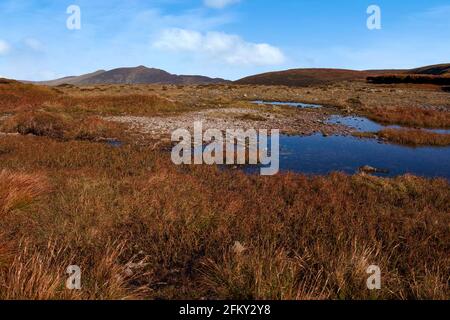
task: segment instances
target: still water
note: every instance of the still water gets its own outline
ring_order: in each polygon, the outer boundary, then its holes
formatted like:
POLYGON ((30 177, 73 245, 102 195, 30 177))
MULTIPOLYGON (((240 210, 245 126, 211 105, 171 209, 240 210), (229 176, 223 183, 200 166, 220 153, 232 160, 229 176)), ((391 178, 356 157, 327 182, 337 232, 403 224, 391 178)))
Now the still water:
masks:
MULTIPOLYGON (((428 177, 442 177, 450 179, 450 147, 412 147, 383 143, 375 139, 361 139, 350 136, 338 136, 324 137, 321 133, 311 136, 280 136, 280 171, 291 171, 309 174, 325 174, 337 171, 353 174, 361 167, 366 165, 390 172, 378 175, 385 176, 395 176, 408 173, 428 177)), ((382 125, 363 117, 352 117, 334 116, 329 119, 330 123, 338 123, 353 127, 360 131, 378 131, 386 127, 382 125)), ((282 104, 297 107, 303 107, 301 103, 282 104)), ((258 168, 253 167, 244 169, 249 172, 256 172, 258 168)), ((432 130, 441 133, 450 133, 450 130, 432 130)), ((258 102, 266 104, 281 104, 272 102, 258 102)))

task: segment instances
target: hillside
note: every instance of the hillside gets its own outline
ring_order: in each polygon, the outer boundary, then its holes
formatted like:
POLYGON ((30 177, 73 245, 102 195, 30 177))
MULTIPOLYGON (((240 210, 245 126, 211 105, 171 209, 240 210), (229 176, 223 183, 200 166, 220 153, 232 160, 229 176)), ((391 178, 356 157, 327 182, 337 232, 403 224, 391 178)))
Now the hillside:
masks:
POLYGON ((446 76, 450 75, 450 64, 438 64, 440 65, 435 65, 418 68, 410 70, 409 74, 410 73, 414 74, 431 75, 446 75, 446 76))
POLYGON ((73 85, 82 83, 82 82, 87 80, 92 77, 94 77, 101 74, 105 72, 105 70, 100 70, 95 72, 79 76, 71 76, 58 79, 49 81, 41 82, 38 83, 40 84, 44 84, 52 86, 55 86, 63 84, 73 84, 73 85))
POLYGON ((321 85, 334 82, 364 80, 368 78, 388 74, 397 74, 436 75, 450 75, 450 64, 428 66, 409 70, 366 70, 362 71, 342 69, 292 69, 284 71, 265 73, 257 75, 246 77, 235 82, 238 84, 265 85, 276 85, 299 86, 321 85))
POLYGON ((363 80, 370 74, 365 72, 352 70, 340 69, 291 69, 285 71, 273 72, 256 75, 244 78, 235 82, 239 84, 268 85, 306 86, 311 85, 319 85, 338 81, 363 80))
POLYGON ((114 69, 109 71, 101 70, 92 73, 79 76, 73 76, 49 81, 37 82, 39 84, 54 86, 64 84, 80 85, 101 84, 183 84, 210 84, 227 82, 226 80, 217 78, 211 78, 203 76, 191 75, 175 75, 159 69, 149 68, 142 66, 138 67, 130 68, 122 68, 114 69))

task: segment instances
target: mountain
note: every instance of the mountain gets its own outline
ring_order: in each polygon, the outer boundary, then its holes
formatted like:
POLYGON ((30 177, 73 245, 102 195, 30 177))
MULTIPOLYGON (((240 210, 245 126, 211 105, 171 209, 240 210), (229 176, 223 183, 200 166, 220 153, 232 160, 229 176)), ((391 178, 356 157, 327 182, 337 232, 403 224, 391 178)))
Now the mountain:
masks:
POLYGON ((41 82, 37 82, 37 83, 51 86, 55 86, 65 84, 74 84, 72 85, 78 84, 84 81, 87 81, 89 78, 94 77, 103 73, 107 71, 104 70, 100 70, 95 72, 79 76, 71 76, 53 80, 41 82))
POLYGON ((65 84, 80 85, 105 84, 209 84, 224 83, 229 81, 218 78, 210 78, 205 76, 191 75, 175 75, 159 69, 149 68, 142 66, 138 67, 130 68, 122 68, 114 69, 109 71, 101 70, 92 73, 79 76, 73 76, 49 81, 37 82, 35 83, 40 84, 53 86, 65 84))
POLYGON ((428 75, 436 75, 445 76, 450 75, 450 64, 436 65, 407 70, 366 70, 362 71, 342 69, 294 69, 283 71, 265 73, 247 77, 234 82, 238 84, 265 85, 276 85, 299 86, 320 85, 337 82, 346 81, 365 80, 369 77, 373 77, 388 74, 405 74, 428 75))

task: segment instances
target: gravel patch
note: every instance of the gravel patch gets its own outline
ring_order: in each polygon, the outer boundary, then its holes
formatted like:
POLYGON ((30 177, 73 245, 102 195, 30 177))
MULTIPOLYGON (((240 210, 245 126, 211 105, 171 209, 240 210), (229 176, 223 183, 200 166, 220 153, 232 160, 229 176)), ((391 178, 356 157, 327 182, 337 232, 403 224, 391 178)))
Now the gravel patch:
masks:
POLYGON ((320 132, 325 135, 342 134, 349 134, 354 130, 342 125, 325 123, 330 116, 322 112, 300 111, 293 114, 286 115, 282 113, 278 114, 274 112, 263 112, 254 109, 238 108, 223 108, 206 110, 169 117, 149 117, 125 116, 103 117, 104 120, 127 124, 131 130, 150 135, 154 138, 158 138, 170 137, 171 133, 176 130, 182 128, 193 132, 194 122, 202 121, 204 130, 213 129, 218 129, 223 131, 227 129, 269 129, 279 129, 283 134, 310 135, 320 132), (244 117, 253 117, 259 120, 248 120, 244 117))

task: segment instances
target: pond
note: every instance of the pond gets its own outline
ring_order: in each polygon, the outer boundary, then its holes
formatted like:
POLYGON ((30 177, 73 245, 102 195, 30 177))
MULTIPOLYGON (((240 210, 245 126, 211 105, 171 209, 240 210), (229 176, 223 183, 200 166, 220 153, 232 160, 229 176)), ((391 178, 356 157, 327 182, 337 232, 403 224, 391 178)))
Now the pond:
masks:
MULTIPOLYGON (((421 147, 417 148, 381 143, 374 139, 361 139, 350 136, 336 136, 324 137, 321 133, 309 137, 297 136, 280 136, 280 170, 297 172, 309 174, 326 174, 336 171, 354 174, 362 167, 368 165, 388 172, 376 175, 390 177, 409 173, 420 176, 429 177, 444 177, 450 180, 450 148, 421 147)), ((259 172, 257 167, 248 167, 244 170, 250 173, 259 172)))
MULTIPOLYGON (((363 166, 370 166, 387 172, 379 175, 391 177, 408 173, 426 177, 443 177, 450 180, 450 147, 412 147, 383 143, 375 139, 362 139, 351 136, 336 136, 324 137, 321 133, 311 136, 280 136, 280 170, 297 172, 309 174, 326 174, 337 171, 354 174, 363 166)), ((363 117, 348 117, 335 115, 330 118, 329 123, 338 123, 352 127, 360 131, 378 131, 387 127, 363 117)), ((296 107, 302 107, 302 103, 264 102, 264 104, 290 105, 296 107)), ((256 172, 260 168, 254 167, 246 167, 246 172, 256 172)), ((435 132, 444 133, 450 133, 450 130, 429 129, 435 132)))
MULTIPOLYGON (((334 115, 326 122, 333 124, 340 124, 348 126, 353 128, 360 132, 375 132, 380 131, 387 128, 407 128, 402 126, 394 125, 384 125, 376 122, 364 117, 354 116, 348 116, 334 115)), ((450 130, 446 129, 430 129, 420 128, 423 130, 443 134, 450 134, 450 130)))
POLYGON ((269 101, 255 100, 257 101, 252 101, 253 104, 261 105, 265 105, 284 106, 288 106, 300 108, 322 108, 322 106, 321 105, 313 104, 308 104, 297 102, 283 102, 269 101))

